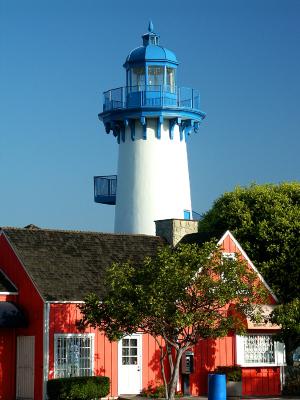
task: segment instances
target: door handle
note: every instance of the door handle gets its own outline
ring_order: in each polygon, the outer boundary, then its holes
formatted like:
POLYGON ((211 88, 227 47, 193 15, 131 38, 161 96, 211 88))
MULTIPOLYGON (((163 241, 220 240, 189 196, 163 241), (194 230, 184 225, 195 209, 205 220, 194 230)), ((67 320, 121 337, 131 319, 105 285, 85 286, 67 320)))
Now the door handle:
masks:
POLYGON ((138 365, 137 371, 140 371, 141 370, 139 366, 138 365))

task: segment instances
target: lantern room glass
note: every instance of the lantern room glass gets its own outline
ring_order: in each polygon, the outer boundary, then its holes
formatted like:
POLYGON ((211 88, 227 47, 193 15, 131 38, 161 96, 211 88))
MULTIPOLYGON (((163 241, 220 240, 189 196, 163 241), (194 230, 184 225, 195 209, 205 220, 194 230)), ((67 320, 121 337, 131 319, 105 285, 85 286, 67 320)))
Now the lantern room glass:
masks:
POLYGON ((138 87, 143 86, 144 88, 145 82, 145 68, 143 67, 133 67, 131 71, 131 86, 134 87, 138 87))
POLYGON ((166 70, 166 82, 167 90, 174 94, 175 91, 175 69, 170 67, 167 67, 166 70))
POLYGON ((148 66, 148 85, 153 86, 159 86, 164 85, 164 67, 162 66, 148 66))

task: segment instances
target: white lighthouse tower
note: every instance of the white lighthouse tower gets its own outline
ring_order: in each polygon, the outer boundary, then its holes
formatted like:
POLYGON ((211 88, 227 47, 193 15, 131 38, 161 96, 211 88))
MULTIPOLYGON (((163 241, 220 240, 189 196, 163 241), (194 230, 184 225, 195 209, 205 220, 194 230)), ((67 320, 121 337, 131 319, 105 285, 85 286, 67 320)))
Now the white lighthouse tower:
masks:
POLYGON ((119 146, 118 171, 117 176, 95 177, 95 201, 107 204, 115 204, 115 232, 155 234, 155 220, 168 219, 192 219, 192 212, 186 141, 186 136, 199 129, 199 124, 206 115, 200 109, 200 98, 199 91, 191 88, 179 88, 176 83, 178 62, 173 52, 159 45, 159 37, 153 30, 153 26, 150 21, 148 32, 142 36, 143 45, 131 51, 124 64, 126 71, 126 86, 104 92, 103 112, 98 115, 103 122, 107 133, 112 132, 117 139, 119 146))

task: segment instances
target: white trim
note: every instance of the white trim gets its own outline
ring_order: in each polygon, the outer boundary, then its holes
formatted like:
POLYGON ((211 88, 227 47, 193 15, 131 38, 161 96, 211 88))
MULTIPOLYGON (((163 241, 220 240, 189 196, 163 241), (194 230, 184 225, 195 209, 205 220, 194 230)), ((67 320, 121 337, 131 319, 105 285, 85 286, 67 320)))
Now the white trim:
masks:
POLYGON ((3 295, 18 295, 18 292, 0 292, 0 296, 3 295))
POLYGON ((54 304, 84 304, 85 302, 81 300, 79 301, 80 300, 76 301, 70 301, 66 300, 64 301, 47 301, 47 303, 54 304))
POLYGON ((270 287, 259 272, 250 259, 239 243, 232 234, 228 229, 217 243, 220 246, 227 236, 229 236, 241 253, 242 255, 247 261, 251 267, 255 272, 258 276, 259 278, 268 290, 276 302, 278 303, 278 299, 270 287))
POLYGON ((71 301, 65 300, 67 301, 47 301, 47 303, 52 304, 84 304, 85 302, 81 300, 79 301, 71 301))
POLYGON ((49 322, 50 308, 50 304, 46 302, 44 304, 44 309, 43 318, 44 322, 43 339, 43 399, 46 400, 47 398, 47 384, 49 372, 49 322))
POLYGON ((94 360, 95 356, 94 349, 95 333, 79 333, 81 334, 73 333, 67 333, 69 334, 61 333, 55 333, 54 336, 54 379, 56 376, 57 364, 57 360, 56 356, 57 352, 57 338, 60 337, 70 338, 75 337, 79 338, 82 337, 89 337, 91 340, 91 347, 90 345, 91 351, 91 367, 90 369, 92 373, 93 376, 94 372, 94 360))

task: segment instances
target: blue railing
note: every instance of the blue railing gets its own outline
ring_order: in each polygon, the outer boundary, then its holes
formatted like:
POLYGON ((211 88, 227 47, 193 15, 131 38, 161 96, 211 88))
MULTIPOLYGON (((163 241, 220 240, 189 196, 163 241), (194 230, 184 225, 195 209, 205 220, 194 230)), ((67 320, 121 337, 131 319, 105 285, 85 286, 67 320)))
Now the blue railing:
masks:
POLYGON ((117 177, 116 175, 113 175, 109 176, 98 176, 94 177, 94 198, 95 202, 104 204, 115 205, 116 203, 116 195, 117 181, 117 177))
POLYGON ((202 217, 202 215, 195 211, 192 211, 192 219, 198 221, 200 221, 202 217))
POLYGON ((180 88, 168 85, 138 85, 140 86, 121 87, 104 92, 103 112, 117 109, 121 109, 141 107, 168 107, 192 109, 200 111, 200 94, 198 90, 184 87, 180 88))

